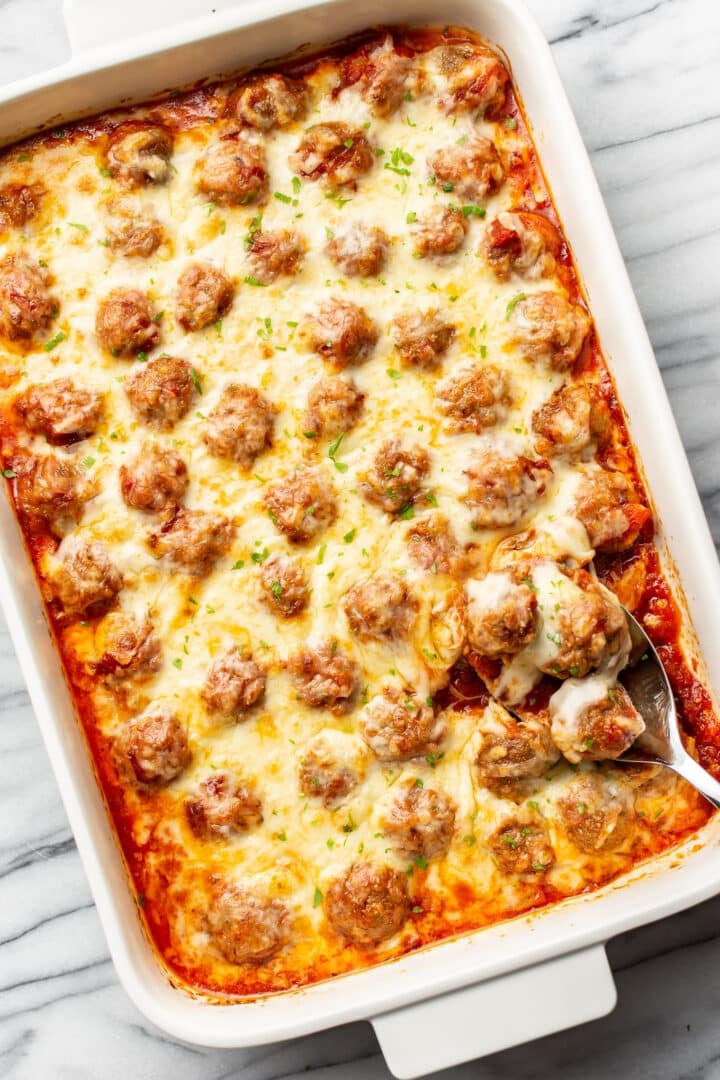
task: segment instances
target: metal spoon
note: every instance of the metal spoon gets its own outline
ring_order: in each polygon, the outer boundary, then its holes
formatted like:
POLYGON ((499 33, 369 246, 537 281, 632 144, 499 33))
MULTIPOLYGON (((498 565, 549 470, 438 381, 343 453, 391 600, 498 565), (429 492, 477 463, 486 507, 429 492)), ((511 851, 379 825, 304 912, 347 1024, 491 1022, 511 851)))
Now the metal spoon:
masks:
POLYGON ((692 758, 683 746, 672 692, 665 670, 655 649, 642 627, 625 608, 632 642, 632 648, 628 664, 621 674, 620 679, 631 699, 634 706, 645 722, 647 728, 630 749, 617 761, 637 763, 659 763, 668 766, 699 790, 716 808, 720 808, 720 783, 692 758))

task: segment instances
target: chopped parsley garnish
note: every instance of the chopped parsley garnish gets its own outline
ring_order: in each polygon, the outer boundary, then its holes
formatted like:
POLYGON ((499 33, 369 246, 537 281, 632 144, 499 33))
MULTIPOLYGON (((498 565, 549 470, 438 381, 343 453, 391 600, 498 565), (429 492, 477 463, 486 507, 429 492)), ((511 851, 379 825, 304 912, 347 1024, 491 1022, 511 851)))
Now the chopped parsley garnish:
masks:
POLYGON ((463 843, 468 847, 473 846, 476 842, 477 837, 473 834, 468 834, 463 837, 463 843))
POLYGON ((266 287, 266 283, 257 278, 252 275, 245 275, 244 282, 249 285, 256 287, 266 287))
POLYGON ((17 478, 17 474, 12 468, 2 469, 2 474, 4 478, 9 479, 17 478))
POLYGON ((69 222, 68 223, 69 226, 78 230, 85 233, 89 233, 89 229, 87 225, 81 223, 69 222))
POLYGON ((464 217, 467 218, 473 216, 480 218, 484 218, 486 215, 486 209, 474 204, 467 204, 462 206, 462 212, 464 217))
POLYGON ((344 437, 344 433, 341 433, 328 449, 328 455, 335 467, 339 472, 344 473, 347 471, 348 467, 347 463, 337 460, 336 456, 344 437))
POLYGON ((424 781, 419 777, 414 780, 415 787, 422 789, 424 786, 424 781))
POLYGON ((396 369, 391 368, 387 370, 387 374, 391 379, 395 380, 401 378, 401 372, 396 369))
POLYGON ((269 552, 268 548, 264 547, 259 551, 252 552, 251 557, 252 561, 257 564, 262 564, 269 556, 269 552))
POLYGON ((318 551, 317 562, 318 565, 322 565, 325 555, 327 548, 327 544, 323 543, 320 547, 318 551))
POLYGON ((92 467, 95 463, 95 458, 91 456, 87 456, 82 460, 81 464, 83 468, 87 470, 92 467))
POLYGON ((283 203, 288 204, 292 204, 292 197, 280 192, 276 191, 273 197, 277 200, 283 203))
POLYGON ((449 193, 454 190, 454 184, 448 182, 442 183, 442 188, 443 192, 449 193))
POLYGON ((444 751, 437 754, 430 752, 425 754, 425 759, 427 763, 431 768, 435 769, 438 764, 444 757, 444 751))
POLYGON ((413 211, 407 212, 406 221, 407 224, 411 224, 417 221, 417 213, 413 211))
POLYGON ((277 599, 281 598, 283 594, 282 584, 278 581, 273 581, 271 584, 271 592, 273 596, 277 599))
POLYGON ((313 908, 320 906, 323 900, 323 894, 317 886, 314 891, 313 904, 313 908))
POLYGON ((421 869, 427 869, 428 863, 426 859, 421 856, 417 856, 414 860, 414 865, 421 869))
POLYGON ((562 642, 561 636, 556 632, 547 632, 546 635, 547 639, 557 646, 561 646, 562 642))
POLYGON ((390 152, 390 162, 384 163, 384 169, 394 172, 399 175, 404 176, 411 176, 410 170, 406 166, 412 165, 415 159, 411 154, 397 147, 390 152))
POLYGON ((537 593, 538 591, 537 587, 531 578, 527 576, 523 576, 521 580, 532 592, 537 593))
POLYGON ((243 568, 245 564, 243 559, 241 559, 236 561, 234 565, 231 568, 231 570, 239 570, 243 568))
POLYGON ((344 141, 344 145, 347 149, 351 149, 354 145, 354 139, 350 138, 349 138, 344 141))
POLYGON ((183 661, 181 657, 176 657, 172 662, 173 666, 178 670, 182 669, 183 661))
POLYGON ((260 215, 253 218, 250 223, 249 227, 244 239, 245 248, 248 249, 252 247, 256 233, 261 230, 262 224, 262 216, 260 215))
POLYGON ((509 130, 517 130, 518 126, 517 118, 511 117, 507 117, 504 122, 505 128, 509 130))
POLYGON ((49 352, 66 339, 66 334, 60 330, 55 336, 45 343, 43 347, 44 351, 49 352))
POLYGON ((345 543, 347 544, 351 543, 354 539, 356 535, 356 530, 357 529, 353 528, 345 534, 343 538, 345 543))
POLYGON ((203 391, 202 384, 202 377, 193 366, 190 369, 190 374, 193 385, 198 394, 202 395, 203 391))
POLYGON ((298 176, 294 176, 291 182, 293 190, 296 194, 300 192, 301 188, 301 182, 298 176))
POLYGON ((519 293, 509 301, 506 307, 506 320, 508 320, 518 303, 526 299, 526 294, 522 293, 519 293))
POLYGON ((414 507, 412 503, 407 503, 399 510, 398 516, 400 520, 411 520, 415 517, 415 512, 414 507))

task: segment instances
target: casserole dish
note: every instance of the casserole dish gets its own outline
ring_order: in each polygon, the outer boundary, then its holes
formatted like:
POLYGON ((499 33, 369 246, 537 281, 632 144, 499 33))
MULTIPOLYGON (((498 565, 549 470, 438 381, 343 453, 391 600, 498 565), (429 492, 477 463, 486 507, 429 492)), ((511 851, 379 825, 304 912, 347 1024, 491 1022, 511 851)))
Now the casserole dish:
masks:
MULTIPOLYGON (((363 996, 362 991, 363 985, 365 990, 375 1002, 383 1001, 387 1004, 392 1003, 397 1004, 399 998, 387 994, 388 984, 392 989, 393 977, 396 981, 411 982, 407 976, 417 973, 418 978, 412 978, 412 986, 402 988, 407 995, 412 995, 421 990, 419 983, 423 970, 423 963, 415 965, 415 960, 420 958, 413 957, 401 962, 387 966, 384 970, 366 974, 373 978, 367 978, 356 976, 352 976, 353 995, 356 987, 360 1000, 355 1002, 356 1008, 367 1008, 367 998, 364 1005, 359 1004, 363 996)), ((319 1003, 323 1009, 329 1008, 318 1000, 332 991, 328 988, 317 988, 322 991, 313 998, 313 992, 295 996, 293 1001, 282 1002, 280 1001, 264 1002, 261 1007, 267 1021, 269 1012, 281 1014, 284 1006, 290 1006, 289 1011, 294 1013, 299 1020, 305 1006, 310 1002, 309 1008, 306 1009, 305 1024, 316 1023, 306 1015, 312 1013, 313 1004, 317 1008, 319 1003)), ((584 997, 574 980, 582 977, 585 962, 589 959, 596 964, 599 958, 598 953, 592 953, 588 958, 576 956, 567 972, 560 975, 566 994, 570 989, 572 1001, 583 1001, 584 997)), ((400 1014, 378 1022, 378 1029, 382 1038, 386 1041, 391 1040, 393 1031, 399 1031, 402 1037, 404 1016, 400 1014)), ((568 1007, 567 1001, 558 1000, 554 1016, 547 1013, 541 1019, 541 1025, 565 1023, 573 1019, 568 1007)), ((621 355, 621 350, 631 356, 631 352, 628 346, 632 345, 632 355, 636 356, 642 343, 632 342, 629 337, 626 341, 616 339, 617 349, 614 348, 614 343, 608 340, 607 336, 603 339, 612 359, 612 355, 621 355)), ((498 940, 501 950, 506 951, 504 959, 510 956, 510 963, 517 963, 520 959, 519 955, 513 953, 514 939, 513 945, 508 948, 509 940, 514 934, 516 927, 507 928, 499 934, 498 940)), ((488 20, 490 25, 479 25, 478 28, 494 39, 503 44, 503 35, 493 24, 493 15, 500 9, 493 7, 492 12, 488 13, 488 20)), ((550 940, 551 935, 544 941, 539 941, 536 935, 535 942, 536 948, 530 950, 530 956, 550 955, 555 947, 555 943, 550 940), (540 951, 536 950, 540 944, 540 951)), ((503 994, 501 986, 496 985, 488 987, 482 993, 491 992, 490 1007, 491 1011, 500 1006, 501 1015, 505 1015, 502 1009, 503 994)), ((516 976, 510 989, 515 1006, 512 1014, 517 1015, 517 1004, 524 985, 527 991, 528 984, 527 977, 523 977, 522 985, 518 985, 516 976)), ((614 328, 617 332, 619 322, 622 325, 622 320, 618 318, 618 310, 614 307, 619 302, 616 296, 606 295, 609 305, 608 312, 614 316, 614 328)), ((493 935, 483 935, 481 948, 484 960, 487 960, 491 955, 493 935)), ((459 1031, 453 1043, 453 1052, 463 1054, 474 1047, 463 1046, 461 1040, 462 1032, 459 1031)), ((242 1006, 243 1012, 238 1012, 238 1020, 241 1020, 244 1026, 246 1021, 250 1021, 251 1014, 256 1011, 254 1006, 242 1006)), ((488 1015, 488 1004, 483 1000, 476 1000, 479 991, 473 991, 469 1004, 475 1010, 479 1004, 488 1015)), ((511 56, 513 43, 517 44, 515 39, 519 39, 519 32, 516 27, 511 33, 507 30, 506 44, 511 56)), ((589 1008, 595 1009, 607 1005, 607 996, 597 993, 589 1008)), ((247 1041, 247 1036, 234 1028, 231 1034, 226 1034, 225 1038, 234 1041, 247 1041)), ((632 402, 631 389, 623 388, 622 371, 616 369, 624 399, 632 402)), ((584 178, 582 174, 574 176, 573 186, 575 191, 581 189, 585 190, 584 178)), ((617 274, 614 267, 605 265, 605 269, 610 279, 617 281, 622 276, 617 274)), ((588 279, 593 306, 597 309, 597 304, 603 302, 602 296, 599 300, 593 291, 593 283, 588 279)), ((210 1021, 208 1031, 213 1024, 207 1007, 199 1006, 205 1011, 200 1023, 201 1027, 206 1021, 210 1021)), ((449 987, 450 983, 441 979, 433 984, 433 991, 443 988, 449 987)), ((465 948, 466 942, 456 942, 453 946, 462 946, 455 950, 458 956, 468 952, 465 948)), ((538 1021, 537 1010, 533 1008, 527 1010, 527 1015, 532 1015, 533 1019, 532 1023, 537 1025, 538 1021)), ((650 376, 649 372, 642 372, 642 383, 647 394, 647 384, 650 376)), ((537 920, 537 924, 547 927, 550 923, 552 913, 548 913, 547 919, 537 920)), ((423 1066, 427 1067, 429 1062, 427 1048, 423 1048, 422 1056, 423 1066)), ((233 1007, 222 1011, 224 1015, 223 1019, 227 1021, 229 1016, 237 1011, 233 1007)), ((449 1006, 453 1011, 453 1015, 457 1018, 459 1014, 456 1002, 450 1002, 449 1006)), ((431 953, 422 958, 423 962, 429 962, 428 973, 432 971, 431 953)), ((522 76, 518 72, 520 89, 527 95, 527 90, 524 85, 522 76)), ((265 1033, 265 1037, 270 1037, 277 1034, 277 1029, 273 1030, 272 1023, 269 1030, 265 1033)), ((560 209, 565 212, 566 219, 568 212, 560 196, 558 200, 560 209)), ((175 1024, 174 1030, 187 1032, 188 1027, 185 1023, 179 1027, 175 1024)), ((576 250, 578 246, 578 241, 571 228, 569 230, 571 239, 575 242, 576 250)), ((485 966, 482 973, 488 976, 494 968, 485 966)), ((604 330, 601 306, 599 320, 600 330, 604 330)), ((475 20, 469 20, 465 12, 458 20, 467 22, 475 20)), ((441 951, 445 954, 445 946, 443 949, 433 950, 433 955, 439 955, 441 951)), ((685 510, 684 515, 685 525, 690 514, 690 510, 685 510)), ((352 27, 343 25, 339 31, 341 34, 352 27)), ((684 554, 690 547, 690 537, 684 547, 684 554)), ((493 1023, 493 1033, 496 1037, 499 1027, 493 1023)), ((464 981, 470 971, 466 971, 458 981, 464 981)), ((568 940, 567 930, 562 934, 566 945, 568 940)), ((693 534, 696 538, 698 533, 692 522, 693 534)), ((578 251, 580 265, 583 265, 582 254, 578 251)), ((533 974, 535 979, 543 975, 537 971, 533 974)), ((333 1018, 343 1019, 342 1014, 334 1014, 333 1018)), ((551 973, 557 974, 557 961, 551 973)), ((539 1029, 535 1026, 532 1033, 538 1033, 543 1027, 539 1029)), ((258 1030, 256 1026, 253 1037, 258 1038, 258 1030)), ((451 954, 453 948, 448 946, 447 955, 451 954)), ((636 436, 642 447, 642 442, 637 431, 636 436)), ((552 169, 549 169, 551 182, 553 179, 552 169)), ((537 68, 537 56, 532 62, 537 68)), ((572 944, 579 944, 580 940, 576 938, 572 944)), ((664 504, 661 503, 659 508, 662 514, 664 504)), ((289 46, 293 44, 291 39, 285 43, 289 46)), ((441 1051, 446 1052, 448 1047, 444 1045, 441 1051)), ((528 55, 533 51, 528 44, 528 55)), ((230 1027, 227 1031, 233 1028, 234 1022, 230 1022, 230 1027)), ((436 1009, 442 1006, 436 1004, 432 1007, 436 1009)), ((554 112, 558 113, 558 107, 554 106, 554 112)), ((714 569, 709 569, 707 573, 714 573, 714 569)), ((327 37, 327 27, 323 35, 327 37)), ((356 1010, 351 1015, 359 1015, 356 1010)), ((468 1001, 466 993, 463 1000, 468 1001)), ((597 257, 597 252, 590 252, 597 257)), ((457 981, 457 970, 454 977, 457 981)), ((511 20, 507 11, 506 16, 511 20)), ((328 1011, 332 1012, 332 1005, 328 1011)), ((337 7, 336 12, 342 9, 337 7)), ((520 1013, 525 1015, 521 1008, 520 1013)), ((348 980, 345 985, 350 985, 348 980)), ((568 905, 566 912, 570 910, 568 905)), ((189 1016, 185 1019, 189 1022, 189 1016)), ((447 1000, 444 1005, 448 1005, 447 1000)))

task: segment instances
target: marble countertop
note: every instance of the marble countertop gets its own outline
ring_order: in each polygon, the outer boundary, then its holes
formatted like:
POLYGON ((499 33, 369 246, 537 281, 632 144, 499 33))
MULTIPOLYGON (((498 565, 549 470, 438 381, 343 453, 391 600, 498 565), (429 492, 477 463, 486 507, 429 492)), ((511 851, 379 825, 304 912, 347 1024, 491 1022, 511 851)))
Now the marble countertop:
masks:
MULTIPOLYGON (((549 40, 591 156, 637 293, 716 542, 720 542, 720 100, 720 4, 712 0, 528 0, 549 40)), ((182 1080, 272 1080, 314 1074, 318 1080, 380 1080, 389 1076, 369 1025, 357 1024, 289 1043, 247 1051, 214 1051, 178 1045, 143 1020, 118 983, 4 623, 0 625, 0 1075, 8 1080, 123 1080, 127 1077, 182 1080)), ((561 1080, 720 1078, 720 898, 615 940, 608 949, 619 992, 618 1008, 607 1018, 441 1074, 449 1080, 556 1077, 561 1080)), ((69 54, 59 0, 0 0, 0 84, 55 64, 69 54)))

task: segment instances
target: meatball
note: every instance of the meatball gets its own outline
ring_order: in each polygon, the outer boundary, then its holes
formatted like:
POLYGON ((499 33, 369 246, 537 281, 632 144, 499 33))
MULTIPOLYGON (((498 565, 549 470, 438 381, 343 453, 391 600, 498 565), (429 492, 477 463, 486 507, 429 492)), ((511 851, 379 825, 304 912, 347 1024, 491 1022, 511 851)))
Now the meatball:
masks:
POLYGON ((123 585, 122 576, 111 562, 106 547, 98 542, 86 542, 74 536, 63 547, 60 561, 50 573, 50 582, 54 598, 59 604, 67 618, 76 618, 101 614, 113 605, 123 585))
POLYGON ((204 917, 206 926, 216 948, 227 962, 238 965, 247 964, 265 964, 287 943, 289 912, 287 906, 279 900, 256 896, 240 885, 228 882, 216 895, 205 911, 204 917))
POLYGON ((493 194, 502 186, 505 178, 504 170, 495 144, 489 139, 475 135, 468 143, 461 145, 454 145, 437 150, 428 160, 429 170, 436 183, 446 192, 452 191, 459 197, 475 201, 480 201, 493 194))
POLYGON ((106 156, 107 166, 112 175, 132 185, 142 185, 150 183, 162 184, 167 182, 171 173, 170 159, 173 151, 173 138, 171 133, 165 128, 140 121, 129 121, 118 125, 111 135, 108 143, 106 156))
POLYGON ((167 559, 172 566, 196 576, 204 576, 210 571, 219 558, 226 554, 234 537, 234 526, 223 514, 179 508, 169 520, 163 523, 159 531, 148 535, 148 546, 155 557, 167 559))
POLYGON ((388 686, 383 692, 372 698, 362 711, 359 723, 361 735, 377 758, 383 761, 401 761, 424 755, 435 754, 448 728, 442 715, 436 716, 431 701, 422 701, 413 691, 388 686))
POLYGON ((635 819, 632 786, 625 778, 607 770, 581 773, 571 780, 557 804, 559 820, 574 845, 582 851, 591 855, 613 851, 621 847, 632 833, 635 819))
POLYGON ((58 535, 62 535, 67 528, 80 519, 85 502, 95 493, 86 475, 70 461, 61 459, 52 454, 30 459, 17 468, 15 491, 17 505, 32 527, 45 526, 58 535))
POLYGON ((172 356, 161 356, 152 360, 125 379, 123 386, 133 410, 145 422, 163 429, 170 429, 188 412, 194 395, 193 369, 187 361, 172 356))
POLYGON ((351 381, 337 376, 328 376, 322 378, 313 385, 308 395, 308 403, 304 421, 304 432, 321 437, 334 437, 349 430, 356 424, 363 409, 365 396, 351 381))
POLYGON ((504 420, 512 401, 509 375, 494 365, 472 366, 458 368, 438 384, 436 390, 440 410, 449 417, 448 430, 455 432, 472 432, 478 434, 504 420))
POLYGON ((380 865, 366 860, 353 863, 327 890, 324 901, 324 910, 329 923, 335 931, 356 945, 370 947, 390 938, 400 930, 408 914, 409 908, 408 888, 406 875, 386 865, 380 865))
POLYGON ((22 228, 38 213, 41 201, 45 193, 41 185, 36 184, 30 185, 14 183, 8 183, 0 186, 0 231, 12 228, 22 228))
POLYGON ((94 666, 96 672, 113 680, 121 680, 128 676, 138 680, 147 679, 159 670, 162 664, 162 644, 149 617, 140 618, 121 612, 112 612, 103 618, 97 629, 95 644, 98 658, 94 666))
POLYGON ((506 280, 512 272, 531 280, 553 276, 562 248, 562 238, 553 224, 541 214, 525 210, 514 212, 503 212, 490 222, 487 228, 481 249, 487 263, 500 280, 506 280))
POLYGON ((454 326, 443 321, 437 309, 428 309, 403 312, 394 318, 389 325, 391 337, 403 363, 412 366, 427 368, 435 367, 449 347, 453 339, 455 331, 454 326))
POLYGON ((592 387, 585 383, 576 383, 564 386, 555 391, 547 401, 532 414, 532 429, 536 436, 535 443, 536 451, 543 456, 562 454, 573 457, 583 453, 594 441, 601 445, 610 437, 611 423, 608 406, 592 387))
POLYGON ((254 277, 264 284, 272 284, 280 275, 293 276, 299 271, 306 249, 305 241, 295 232, 288 230, 265 231, 257 230, 252 235, 247 257, 254 277))
POLYGON ((407 534, 409 554, 413 561, 424 570, 434 573, 451 575, 455 577, 462 575, 465 564, 465 554, 453 533, 446 518, 440 512, 434 512, 423 517, 409 528, 407 534))
POLYGON ((642 503, 631 481, 624 473, 594 467, 585 472, 577 488, 575 514, 585 527, 591 544, 597 551, 609 554, 625 550, 633 546, 642 528, 651 518, 651 512, 642 503))
POLYGON ((162 785, 167 784, 179 776, 188 765, 192 757, 185 728, 175 713, 168 708, 156 703, 129 721, 120 739, 121 747, 136 778, 140 783, 162 785))
POLYGON ((29 340, 40 331, 46 330, 58 311, 58 305, 49 292, 50 275, 47 270, 26 260, 22 253, 6 254, 0 261, 0 334, 11 341, 29 340))
POLYGON ((481 656, 495 658, 505 658, 513 656, 534 639, 537 631, 537 602, 535 586, 531 582, 514 580, 513 576, 508 572, 488 573, 482 580, 470 580, 464 585, 467 600, 466 613, 468 640, 471 648, 481 656))
POLYGON ((343 608, 353 633, 362 640, 377 640, 389 642, 406 638, 417 610, 417 602, 412 595, 404 578, 394 572, 381 570, 353 586, 343 597, 343 608))
POLYGON ((530 510, 536 501, 544 492, 553 473, 546 461, 533 460, 523 456, 510 457, 490 447, 472 452, 469 465, 463 472, 468 479, 466 502, 471 510, 473 525, 477 528, 495 528, 517 525, 530 510))
POLYGON ((551 734, 554 742, 568 760, 575 764, 583 760, 599 761, 616 758, 628 750, 645 729, 645 725, 624 688, 619 683, 609 688, 606 680, 589 678, 585 680, 568 679, 550 699, 549 709, 552 720, 551 734))
POLYGON ((233 133, 225 136, 210 147, 196 165, 195 173, 197 190, 216 204, 233 206, 264 202, 266 198, 268 178, 266 170, 265 153, 261 143, 242 134, 233 133))
POLYGON ((147 258, 155 252, 161 244, 164 236, 163 227, 155 216, 143 212, 143 207, 124 200, 110 203, 107 221, 107 236, 108 246, 114 255, 147 258))
POLYGON ((153 442, 144 443, 138 454, 126 464, 121 465, 119 472, 122 498, 128 507, 148 513, 163 513, 176 506, 183 498, 189 482, 187 466, 181 457, 173 450, 153 442))
POLYGON ((314 315, 307 316, 300 330, 301 337, 311 349, 326 359, 333 361, 336 366, 343 368, 351 364, 362 363, 367 358, 377 342, 378 334, 377 328, 364 309, 350 301, 330 299, 321 304, 314 315))
POLYGON ((413 255, 423 258, 429 255, 440 256, 456 252, 462 245, 469 227, 467 219, 459 208, 435 203, 423 217, 419 218, 413 230, 414 236, 413 255))
POLYGON ((429 60, 435 62, 447 88, 447 94, 442 97, 440 103, 443 109, 450 114, 468 112, 488 117, 495 116, 504 103, 509 78, 508 71, 495 54, 487 50, 480 50, 469 42, 438 46, 430 55, 429 60))
POLYGON ((242 719, 242 714, 258 702, 265 693, 266 683, 266 676, 264 671, 251 656, 242 654, 237 647, 231 647, 211 664, 200 695, 209 710, 228 719, 236 721, 242 719))
POLYGON ((284 128, 301 119, 307 111, 309 97, 307 87, 302 81, 275 73, 255 76, 239 87, 230 98, 229 110, 241 121, 251 127, 266 132, 276 128, 284 128))
POLYGON ((591 326, 590 318, 582 308, 567 301, 560 293, 549 291, 540 291, 511 302, 512 306, 508 317, 511 330, 509 342, 517 347, 526 360, 543 362, 554 370, 564 371, 570 368, 578 358, 591 326))
POLYGON ((391 439, 385 441, 380 447, 374 459, 371 469, 363 476, 359 485, 359 490, 365 499, 389 513, 393 514, 401 511, 415 500, 420 492, 423 482, 430 472, 430 461, 426 451, 420 446, 403 447, 399 440, 391 439))
POLYGON ((217 457, 233 460, 243 469, 250 469, 258 456, 271 446, 274 426, 274 407, 263 393, 252 387, 238 384, 230 384, 224 388, 218 402, 208 415, 203 440, 212 454, 217 457))
POLYGON ((477 727, 479 736, 476 766, 480 781, 486 785, 508 779, 515 780, 541 776, 558 761, 560 754, 551 739, 549 725, 540 718, 529 717, 522 723, 493 701, 487 707, 478 710, 477 727))
POLYGON ((119 287, 112 290, 99 304, 96 317, 96 333, 102 346, 115 357, 128 356, 148 352, 159 344, 161 337, 159 322, 159 314, 155 312, 153 303, 147 294, 135 289, 119 287))
POLYGON ((185 815, 191 830, 200 840, 227 840, 237 833, 246 831, 263 822, 261 802, 253 786, 236 780, 227 773, 215 772, 201 782, 197 794, 188 796, 184 802, 185 815))
POLYGON ((104 408, 104 397, 100 392, 76 386, 70 378, 62 378, 43 384, 30 386, 14 400, 14 409, 30 432, 43 435, 49 442, 64 445, 75 442, 95 433, 103 418, 104 408))
POLYGON ((335 492, 325 470, 319 467, 296 471, 288 477, 270 486, 264 495, 264 504, 276 528, 294 542, 305 543, 313 539, 336 519, 337 511, 335 492))
POLYGON ((445 792, 428 787, 421 787, 412 781, 407 784, 393 803, 382 824, 383 834, 398 855, 410 859, 418 858, 428 860, 447 851, 454 833, 456 808, 453 802, 445 792))
POLYGON ((360 223, 354 223, 331 239, 326 246, 325 250, 332 263, 344 274, 351 277, 360 277, 364 278, 377 276, 383 268, 386 261, 390 242, 386 233, 378 226, 367 226, 360 223))
POLYGON ((299 614, 307 605, 309 597, 309 590, 307 578, 303 569, 298 561, 281 553, 276 553, 263 563, 260 575, 264 601, 273 612, 288 618, 299 614))
POLYGON ((341 801, 357 786, 363 771, 362 753, 356 737, 329 728, 312 737, 303 747, 299 770, 300 789, 305 796, 321 799, 325 806, 330 807, 341 801))
POLYGON ((297 148, 290 156, 290 166, 301 176, 316 181, 331 189, 348 185, 356 186, 357 180, 371 169, 374 163, 375 155, 363 131, 343 122, 335 121, 312 126, 303 137, 297 148))
POLYGON ((288 660, 288 669, 299 698, 306 704, 313 707, 343 708, 348 703, 356 688, 356 671, 354 663, 339 647, 337 642, 323 642, 316 645, 309 645, 288 660))
POLYGON ((387 37, 382 43, 371 50, 362 49, 346 62, 343 82, 347 85, 355 85, 375 116, 383 118, 391 115, 400 107, 407 93, 408 81, 412 72, 412 59, 396 52, 391 38, 387 37))
POLYGON ((630 653, 630 639, 626 616, 614 597, 601 587, 586 572, 582 571, 582 591, 574 589, 568 600, 559 592, 557 610, 552 613, 553 631, 548 636, 557 648, 550 650, 548 657, 537 665, 545 672, 560 678, 582 677, 591 671, 630 653))
POLYGON ((545 826, 539 823, 525 823, 514 818, 505 821, 489 836, 487 844, 494 861, 503 873, 542 873, 551 868, 555 861, 555 854, 545 826))
POLYGON ((231 279, 221 270, 208 263, 193 263, 185 269, 178 280, 176 295, 176 315, 179 323, 186 331, 197 331, 216 322, 226 314, 233 303, 235 287, 231 279))

